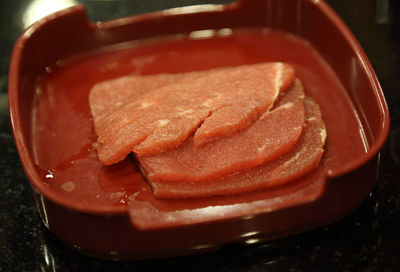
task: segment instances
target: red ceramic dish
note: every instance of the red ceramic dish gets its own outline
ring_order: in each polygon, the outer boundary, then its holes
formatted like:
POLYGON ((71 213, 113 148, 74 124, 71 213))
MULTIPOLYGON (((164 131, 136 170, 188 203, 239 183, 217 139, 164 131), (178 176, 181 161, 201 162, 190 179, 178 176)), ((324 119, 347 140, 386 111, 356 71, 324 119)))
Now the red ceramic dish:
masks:
POLYGON ((372 189, 376 181, 379 152, 387 136, 389 128, 388 110, 376 76, 363 50, 345 25, 324 1, 304 0, 270 1, 266 0, 244 0, 228 5, 207 5, 181 8, 94 24, 89 22, 82 6, 73 7, 45 18, 27 29, 18 40, 13 51, 9 76, 9 101, 12 126, 19 155, 36 197, 39 212, 46 226, 67 244, 84 253, 101 258, 124 259, 178 255, 215 249, 224 244, 232 242, 254 243, 286 236, 315 228, 339 219, 356 209, 372 189), (90 144, 96 139, 91 123, 87 99, 89 89, 97 82, 130 73, 151 74, 163 72, 182 72, 261 61, 285 61, 293 64, 309 95, 319 103, 326 123, 328 136, 325 153, 319 167, 306 177, 281 187, 238 196, 185 200, 157 200, 138 171, 132 157, 112 167, 101 167, 90 144))

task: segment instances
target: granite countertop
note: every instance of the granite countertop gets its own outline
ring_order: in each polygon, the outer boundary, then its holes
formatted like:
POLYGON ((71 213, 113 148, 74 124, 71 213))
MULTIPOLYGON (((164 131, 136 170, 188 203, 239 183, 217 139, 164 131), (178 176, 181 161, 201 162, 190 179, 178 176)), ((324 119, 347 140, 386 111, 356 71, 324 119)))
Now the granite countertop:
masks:
POLYGON ((338 13, 348 25, 360 42, 371 62, 379 78, 389 106, 391 119, 391 130, 387 141, 381 152, 380 171, 377 184, 360 208, 342 220, 319 229, 287 238, 266 243, 248 246, 227 245, 215 252, 201 255, 155 260, 116 262, 98 260, 79 254, 66 247, 50 232, 42 224, 37 213, 30 186, 19 160, 12 136, 8 110, 7 82, 9 62, 12 48, 18 36, 29 23, 35 19, 32 6, 36 5, 43 9, 59 2, 77 2, 85 4, 92 21, 104 20, 176 6, 206 2, 221 3, 230 1, 185 1, 181 0, 163 1, 158 0, 144 1, 135 0, 95 1, 91 0, 75 1, 15 0, 0 3, 0 151, 0 271, 149 271, 169 269, 191 271, 333 271, 400 271, 400 99, 400 6, 397 0, 331 0, 327 1, 338 13))

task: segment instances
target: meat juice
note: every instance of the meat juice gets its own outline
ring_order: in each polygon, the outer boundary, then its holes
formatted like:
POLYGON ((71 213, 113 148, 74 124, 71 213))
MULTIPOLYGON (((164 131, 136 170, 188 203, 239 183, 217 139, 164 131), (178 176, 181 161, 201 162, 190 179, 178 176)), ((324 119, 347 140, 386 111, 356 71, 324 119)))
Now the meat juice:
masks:
MULTIPOLYGON (((209 205, 224 205, 275 197, 291 190, 300 190, 316 181, 324 180, 326 174, 333 175, 336 169, 365 154, 368 150, 368 143, 356 111, 343 86, 330 67, 309 42, 292 35, 267 29, 238 29, 227 35, 216 35, 201 38, 182 35, 154 40, 114 46, 56 62, 52 67, 48 67, 37 81, 35 98, 32 109, 32 141, 31 145, 33 157, 45 183, 60 194, 66 194, 77 201, 108 206, 113 205, 134 206, 141 202, 149 202, 162 210, 202 207, 209 205), (96 83, 121 76, 132 74, 142 75, 164 73, 177 73, 203 70, 220 67, 258 63, 259 62, 287 62, 294 66, 297 76, 303 83, 306 95, 311 97, 320 105, 327 132, 325 152, 318 168, 304 178, 278 188, 234 196, 191 200, 159 200, 155 199, 149 186, 140 173, 133 156, 128 156, 124 161, 112 166, 104 166, 98 161, 96 151, 92 146, 96 139, 88 104, 88 92, 96 83)), ((321 183, 317 190, 323 190, 323 183, 321 183)))

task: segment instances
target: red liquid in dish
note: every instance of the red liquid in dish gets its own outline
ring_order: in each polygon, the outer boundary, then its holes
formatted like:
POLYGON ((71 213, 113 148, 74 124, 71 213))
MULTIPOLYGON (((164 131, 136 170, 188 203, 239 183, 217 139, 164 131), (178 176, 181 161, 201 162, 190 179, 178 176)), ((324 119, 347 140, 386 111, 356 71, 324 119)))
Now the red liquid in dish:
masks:
MULTIPOLYGON (((322 191, 324 175, 334 173, 336 169, 365 154, 368 148, 364 133, 354 108, 338 78, 324 60, 308 42, 287 34, 263 29, 235 30, 231 36, 190 39, 182 36, 150 43, 144 42, 123 49, 118 47, 100 52, 93 52, 71 59, 60 61, 46 71, 37 83, 35 100, 32 112, 32 151, 36 164, 43 174, 43 179, 48 186, 57 191, 81 202, 109 205, 142 206, 146 203, 151 203, 160 210, 172 211, 176 209, 200 208, 210 205, 225 205, 272 198, 294 190, 322 191), (101 81, 129 74, 144 74, 173 73, 195 71, 221 67, 275 61, 291 63, 295 68, 297 76, 303 83, 306 95, 311 97, 320 105, 328 136, 325 146, 325 152, 318 168, 304 178, 278 188, 229 197, 168 201, 155 199, 150 188, 138 170, 133 158, 129 157, 116 165, 106 167, 99 162, 95 151, 91 145, 96 140, 88 105, 88 93, 92 86, 101 81)), ((271 201, 271 206, 279 205, 271 201)))

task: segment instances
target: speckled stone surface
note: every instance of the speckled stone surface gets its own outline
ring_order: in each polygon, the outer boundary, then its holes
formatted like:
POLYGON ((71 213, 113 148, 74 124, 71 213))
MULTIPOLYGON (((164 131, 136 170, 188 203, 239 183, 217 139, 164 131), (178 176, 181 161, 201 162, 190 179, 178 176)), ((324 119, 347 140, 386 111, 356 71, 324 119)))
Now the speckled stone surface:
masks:
MULTIPOLYGON (((0 212, 0 271, 164 271, 168 269, 178 271, 400 271, 400 61, 400 9, 398 0, 329 0, 328 2, 340 15, 349 26, 359 40, 370 60, 379 78, 389 105, 391 117, 391 133, 381 153, 381 163, 377 186, 358 210, 341 221, 316 230, 292 237, 262 244, 249 246, 228 245, 213 253, 169 259, 125 262, 113 262, 98 260, 78 254, 66 247, 46 229, 40 221, 32 195, 29 183, 25 176, 14 145, 9 118, 7 100, 7 81, 9 61, 13 44, 24 28, 27 11, 32 3, 47 2, 42 0, 29 1, 25 0, 1 1, 0 6, 0 212)), ((186 4, 197 4, 205 1, 165 1, 155 0, 147 1, 133 0, 97 1, 76 1, 87 5, 89 15, 93 21, 104 20, 186 4)), ((215 3, 230 1, 207 1, 215 3)))

